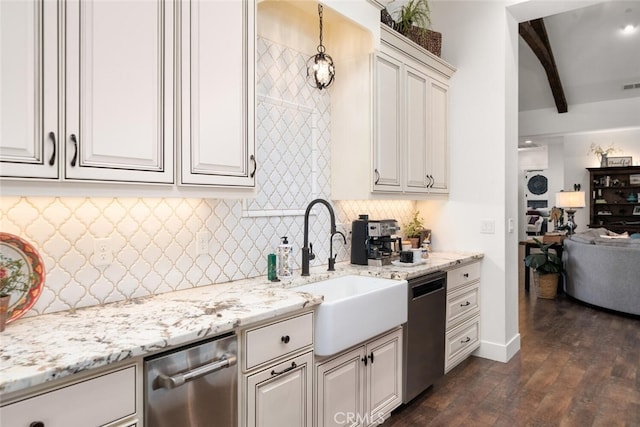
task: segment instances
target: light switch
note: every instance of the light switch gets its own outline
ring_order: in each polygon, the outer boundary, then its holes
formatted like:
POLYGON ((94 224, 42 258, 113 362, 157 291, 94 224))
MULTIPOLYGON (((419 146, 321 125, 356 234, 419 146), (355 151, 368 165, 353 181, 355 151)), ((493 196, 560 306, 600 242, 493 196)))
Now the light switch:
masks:
POLYGON ((495 234, 495 220, 481 220, 480 228, 480 232, 484 234, 495 234))

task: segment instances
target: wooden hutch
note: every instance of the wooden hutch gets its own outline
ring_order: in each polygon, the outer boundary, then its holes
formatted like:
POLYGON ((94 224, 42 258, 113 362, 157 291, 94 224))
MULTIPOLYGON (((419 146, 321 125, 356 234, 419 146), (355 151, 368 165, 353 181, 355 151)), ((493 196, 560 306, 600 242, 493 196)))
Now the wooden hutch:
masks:
POLYGON ((590 219, 589 228, 603 227, 618 233, 623 232, 635 233, 640 232, 640 166, 631 166, 627 167, 587 168, 590 174, 590 191, 589 198, 590 219))

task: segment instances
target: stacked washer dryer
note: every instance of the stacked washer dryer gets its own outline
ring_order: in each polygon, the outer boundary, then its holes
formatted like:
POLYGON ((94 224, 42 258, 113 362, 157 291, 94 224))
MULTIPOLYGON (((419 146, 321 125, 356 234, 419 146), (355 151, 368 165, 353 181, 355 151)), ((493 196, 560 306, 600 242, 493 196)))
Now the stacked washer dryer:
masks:
POLYGON ((543 170, 530 170, 525 172, 524 178, 525 180, 525 206, 527 210, 532 209, 548 208, 548 179, 543 170))

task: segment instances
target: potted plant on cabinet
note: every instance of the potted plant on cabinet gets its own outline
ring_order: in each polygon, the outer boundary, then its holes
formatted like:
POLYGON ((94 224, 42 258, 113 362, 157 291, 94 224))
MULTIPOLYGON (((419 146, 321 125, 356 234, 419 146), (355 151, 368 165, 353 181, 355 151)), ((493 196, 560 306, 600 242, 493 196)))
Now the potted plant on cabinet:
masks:
POLYGON ((528 255, 525 259, 525 265, 534 270, 534 282, 538 290, 538 298, 553 299, 556 297, 559 277, 563 267, 562 260, 554 253, 550 252, 550 248, 553 244, 546 244, 535 238, 533 238, 541 252, 528 255))
POLYGON ((13 292, 26 293, 30 287, 34 276, 25 273, 23 270, 23 260, 19 259, 14 260, 6 257, 0 254, 0 332, 4 331, 6 325, 8 314, 8 308, 11 296, 13 292))
POLYGON ((399 9, 397 21, 398 31, 405 35, 407 35, 409 31, 414 25, 421 28, 426 28, 431 24, 430 17, 430 10, 427 0, 409 0, 399 9))
POLYGON ((420 239, 421 233, 424 229, 423 224, 424 218, 418 218, 419 211, 415 211, 412 217, 411 221, 403 225, 403 230, 406 237, 408 239, 411 241, 412 248, 418 248, 420 244, 420 239))
POLYGON ((408 0, 398 9, 390 13, 386 9, 382 9, 381 18, 383 22, 403 35, 429 51, 439 57, 441 53, 441 41, 442 37, 441 33, 427 29, 431 24, 428 0, 408 0))

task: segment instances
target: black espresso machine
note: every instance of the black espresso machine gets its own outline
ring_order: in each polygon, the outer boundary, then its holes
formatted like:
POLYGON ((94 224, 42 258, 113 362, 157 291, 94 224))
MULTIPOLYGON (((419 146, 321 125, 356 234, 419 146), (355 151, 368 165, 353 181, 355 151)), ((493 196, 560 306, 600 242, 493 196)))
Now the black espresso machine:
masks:
POLYGON ((386 265, 399 257, 402 242, 400 237, 394 237, 399 230, 398 222, 392 219, 376 220, 369 220, 368 215, 361 214, 358 219, 352 222, 351 263, 358 265, 386 265))

